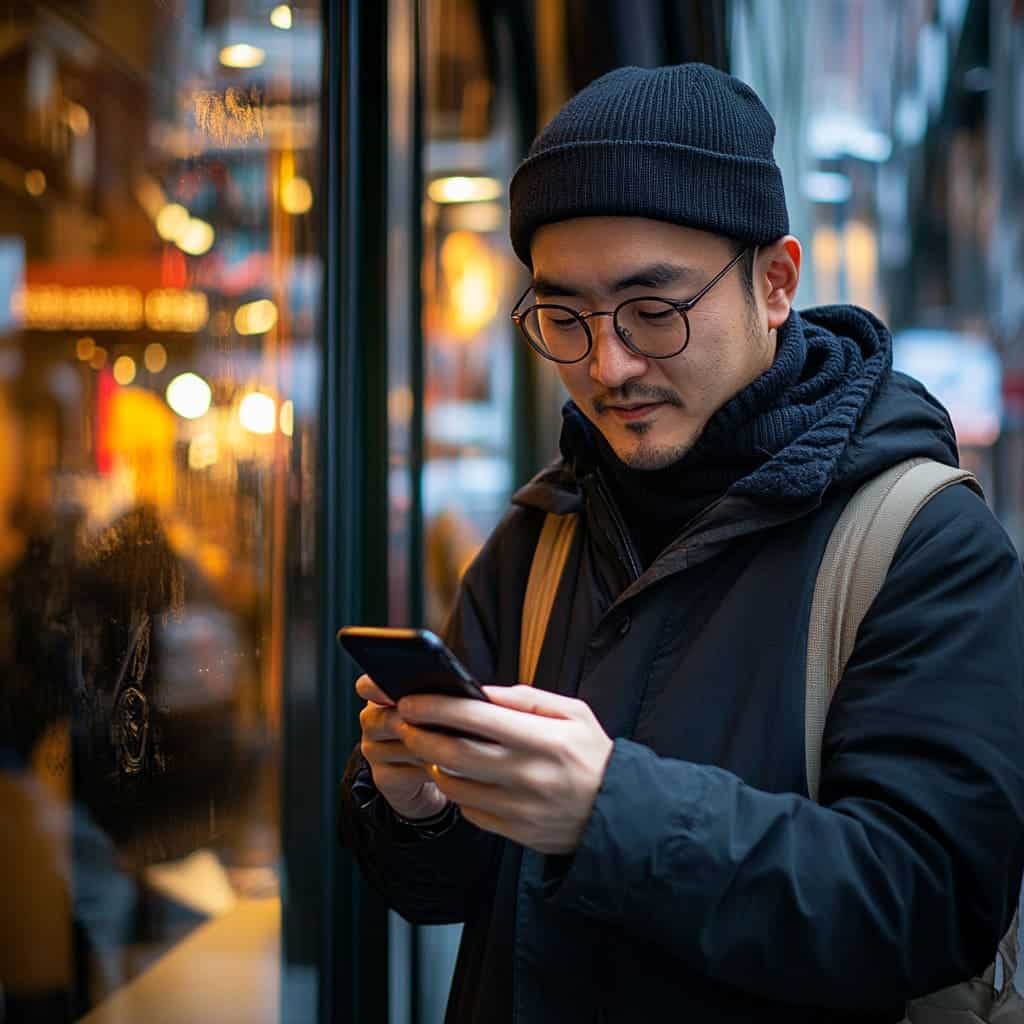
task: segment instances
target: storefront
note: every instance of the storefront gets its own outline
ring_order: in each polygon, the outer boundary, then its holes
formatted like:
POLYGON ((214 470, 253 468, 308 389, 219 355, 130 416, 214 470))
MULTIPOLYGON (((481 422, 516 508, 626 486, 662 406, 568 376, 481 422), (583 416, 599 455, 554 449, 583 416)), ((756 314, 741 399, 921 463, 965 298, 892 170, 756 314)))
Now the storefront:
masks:
POLYGON ((536 113, 519 53, 535 45, 523 9, 489 15, 472 3, 274 4, 260 0, 43 1, 2 4, 0 190, 0 800, 0 1019, 12 1022, 411 1019, 418 1013, 417 939, 367 893, 334 838, 335 787, 358 734, 352 668, 336 651, 333 631, 344 622, 441 622, 463 569, 534 457, 532 434, 513 432, 513 409, 529 407, 530 385, 505 315, 518 279, 505 242, 505 184, 536 113))
MULTIPOLYGON (((442 624, 460 577, 516 486, 557 452, 561 387, 516 338, 507 314, 526 279, 507 242, 507 181, 537 128, 574 91, 613 66, 702 60, 733 67, 759 87, 781 124, 809 118, 816 33, 833 31, 827 18, 781 34, 802 62, 780 79, 752 41, 779 31, 754 4, 410 0, 363 4, 341 0, 0 0, 0 815, 0 1022, 439 1022, 458 929, 411 929, 367 891, 334 834, 336 787, 358 735, 354 666, 339 654, 333 634, 342 623, 442 624)), ((878 265, 907 263, 893 245, 908 233, 891 217, 892 175, 862 152, 827 155, 813 168, 800 138, 782 135, 780 162, 807 189, 791 188, 791 213, 811 238, 806 294, 886 302, 878 265), (854 195, 838 236, 835 192, 841 177, 854 195)), ((908 32, 930 23, 922 4, 908 32)), ((969 26, 982 15, 962 4, 969 26)))

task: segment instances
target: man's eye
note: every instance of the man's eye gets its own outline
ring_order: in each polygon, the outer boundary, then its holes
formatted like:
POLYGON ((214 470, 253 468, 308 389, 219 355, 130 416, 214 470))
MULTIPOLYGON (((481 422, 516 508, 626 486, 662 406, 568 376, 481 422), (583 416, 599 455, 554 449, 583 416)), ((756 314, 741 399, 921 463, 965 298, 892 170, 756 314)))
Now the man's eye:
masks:
POLYGON ((675 310, 667 307, 656 311, 646 311, 642 309, 639 312, 642 319, 649 322, 667 321, 675 316, 675 310))

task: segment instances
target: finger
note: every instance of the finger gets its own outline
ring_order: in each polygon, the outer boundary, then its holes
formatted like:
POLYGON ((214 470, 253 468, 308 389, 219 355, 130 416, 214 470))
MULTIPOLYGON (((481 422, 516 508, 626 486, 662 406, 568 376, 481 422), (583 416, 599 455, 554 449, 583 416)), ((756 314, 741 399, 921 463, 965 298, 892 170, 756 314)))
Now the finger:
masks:
POLYGON ((424 764, 438 764, 461 775, 484 782, 508 785, 516 782, 521 774, 521 756, 497 744, 441 734, 428 728, 422 728, 405 722, 399 729, 401 739, 406 748, 424 764))
POLYGON ((504 750, 497 744, 440 733, 430 729, 424 729, 407 722, 398 727, 399 736, 408 749, 425 764, 438 764, 467 776, 492 781, 502 781, 516 773, 508 751, 504 750))
POLYGON ((448 798, 462 807, 468 807, 511 823, 527 817, 522 797, 500 786, 461 776, 454 776, 445 771, 441 765, 433 764, 427 767, 428 776, 448 798))
POLYGON ((372 765, 388 764, 392 765, 405 764, 423 767, 426 763, 406 747, 402 742, 394 740, 381 742, 364 739, 360 748, 364 758, 372 765))
POLYGON ((580 700, 522 684, 511 686, 501 686, 489 685, 482 688, 491 702, 500 706, 536 716, 563 719, 577 719, 586 705, 580 700))
POLYGON ((404 698, 400 701, 399 712, 404 721, 426 727, 440 725, 489 740, 504 746, 522 751, 542 751, 548 748, 554 736, 553 728, 558 724, 549 716, 525 714, 517 710, 500 706, 495 702, 421 694, 404 698))
POLYGON ((360 726, 364 736, 375 740, 399 739, 397 728, 402 721, 396 710, 381 707, 371 702, 366 705, 359 715, 360 726))
POLYGON ((356 693, 363 699, 382 706, 394 706, 394 701, 385 694, 373 681, 368 675, 362 675, 357 680, 355 686, 356 693))

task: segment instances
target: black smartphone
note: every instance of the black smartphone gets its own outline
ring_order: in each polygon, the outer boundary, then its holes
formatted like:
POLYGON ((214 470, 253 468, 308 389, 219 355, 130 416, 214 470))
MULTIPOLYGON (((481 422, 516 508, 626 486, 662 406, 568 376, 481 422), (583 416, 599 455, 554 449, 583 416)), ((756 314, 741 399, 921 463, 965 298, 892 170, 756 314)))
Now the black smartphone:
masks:
POLYGON ((337 639, 342 647, 389 697, 396 702, 403 697, 417 693, 428 693, 488 700, 480 686, 456 657, 433 632, 423 629, 346 626, 337 631, 337 639))

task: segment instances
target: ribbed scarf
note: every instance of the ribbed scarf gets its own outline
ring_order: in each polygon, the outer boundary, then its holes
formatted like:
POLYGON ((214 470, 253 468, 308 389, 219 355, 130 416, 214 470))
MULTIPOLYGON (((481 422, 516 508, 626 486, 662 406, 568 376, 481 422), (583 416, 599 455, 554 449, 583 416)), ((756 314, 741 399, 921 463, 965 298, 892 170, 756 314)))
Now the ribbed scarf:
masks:
POLYGON ((567 403, 562 450, 584 471, 588 462, 599 466, 628 525, 645 567, 706 507, 727 493, 775 503, 797 502, 820 495, 834 477, 837 464, 865 410, 891 368, 891 338, 886 328, 870 313, 853 306, 833 306, 792 313, 780 330, 774 365, 715 412, 694 447, 675 464, 656 470, 633 469, 621 462, 599 432, 575 405, 567 403))

